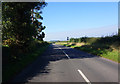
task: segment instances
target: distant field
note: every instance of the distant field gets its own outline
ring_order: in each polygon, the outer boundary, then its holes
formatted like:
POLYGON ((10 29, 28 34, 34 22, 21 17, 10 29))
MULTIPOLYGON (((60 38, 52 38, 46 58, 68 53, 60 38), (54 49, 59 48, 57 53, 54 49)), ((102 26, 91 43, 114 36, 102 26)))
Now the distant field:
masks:
POLYGON ((68 43, 66 42, 55 42, 55 44, 63 45, 68 43))

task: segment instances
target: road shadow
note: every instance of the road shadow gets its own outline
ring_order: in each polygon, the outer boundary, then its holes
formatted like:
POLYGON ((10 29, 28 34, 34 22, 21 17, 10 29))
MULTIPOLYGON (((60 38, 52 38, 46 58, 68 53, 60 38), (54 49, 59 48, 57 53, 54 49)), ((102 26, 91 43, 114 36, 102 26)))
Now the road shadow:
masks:
POLYGON ((51 70, 46 67, 49 66, 50 62, 53 61, 57 61, 63 59, 67 59, 67 57, 63 54, 65 53, 61 52, 62 51, 58 49, 54 49, 59 47, 53 47, 51 44, 46 51, 40 56, 32 63, 26 67, 23 71, 13 78, 14 79, 8 82, 2 83, 4 84, 8 83, 12 83, 23 84, 29 82, 29 80, 30 80, 36 76, 41 75, 49 74, 50 71, 51 70))
POLYGON ((50 62, 55 61, 65 60, 69 60, 67 56, 66 57, 65 53, 69 55, 70 59, 82 59, 89 58, 100 57, 98 56, 97 56, 84 52, 74 49, 71 48, 58 45, 57 46, 55 45, 50 45, 47 50, 32 63, 27 67, 19 74, 11 81, 9 82, 12 83, 16 83, 23 84, 29 82, 29 80, 33 79, 33 78, 38 76, 41 75, 45 75, 49 74, 51 70, 48 68, 48 67, 50 63, 50 62))
POLYGON ((87 52, 81 51, 79 49, 75 48, 74 50, 73 48, 69 48, 69 47, 67 48, 66 46, 66 49, 61 49, 66 52, 67 55, 68 54, 71 59, 85 59, 85 58, 94 58, 95 57, 99 58, 99 56, 93 55, 89 53, 86 53, 87 52), (69 49, 68 48, 69 48, 69 49))

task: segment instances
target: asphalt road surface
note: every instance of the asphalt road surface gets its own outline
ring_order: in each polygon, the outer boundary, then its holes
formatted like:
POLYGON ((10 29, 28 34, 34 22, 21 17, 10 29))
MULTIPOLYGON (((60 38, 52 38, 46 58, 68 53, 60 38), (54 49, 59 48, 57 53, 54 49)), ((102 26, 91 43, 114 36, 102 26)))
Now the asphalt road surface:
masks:
POLYGON ((26 83, 33 82, 81 82, 91 84, 95 82, 109 82, 108 84, 112 83, 113 82, 118 82, 118 63, 116 63, 112 61, 96 56, 92 55, 89 54, 78 50, 63 46, 59 45, 51 44, 42 56, 39 56, 37 60, 31 64, 26 68, 11 81, 14 82, 22 82, 26 83))

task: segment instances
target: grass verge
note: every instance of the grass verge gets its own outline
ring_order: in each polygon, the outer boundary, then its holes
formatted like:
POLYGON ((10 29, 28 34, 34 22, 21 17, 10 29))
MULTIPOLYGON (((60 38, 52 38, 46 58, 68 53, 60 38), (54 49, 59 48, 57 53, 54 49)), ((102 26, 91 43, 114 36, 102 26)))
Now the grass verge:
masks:
POLYGON ((64 43, 59 43, 61 42, 55 44, 57 44, 62 45, 73 48, 83 51, 87 52, 94 55, 101 56, 101 57, 109 59, 116 62, 120 63, 120 61, 118 61, 118 55, 119 57, 118 53, 119 55, 118 49, 114 49, 110 48, 111 47, 105 44, 99 44, 91 45, 87 44, 81 45, 77 45, 74 43, 75 44, 68 43, 70 44, 64 43))
POLYGON ((118 50, 111 50, 105 49, 103 50, 99 48, 97 49, 88 48, 84 47, 73 47, 82 51, 84 51, 94 55, 101 56, 101 57, 109 59, 113 61, 118 62, 118 50))
MULTIPOLYGON (((36 49, 32 52, 30 52, 23 55, 25 56, 22 56, 22 57, 19 61, 15 62, 10 62, 3 66, 3 70, 2 68, 3 71, 2 74, 3 72, 2 77, 2 82, 9 82, 14 76, 15 78, 15 75, 22 71, 22 70, 35 60, 36 60, 38 56, 39 56, 46 50, 49 45, 50 44, 44 44, 44 46, 36 47, 36 49)), ((8 52, 9 54, 9 49, 5 49, 7 50, 6 54, 8 52)))

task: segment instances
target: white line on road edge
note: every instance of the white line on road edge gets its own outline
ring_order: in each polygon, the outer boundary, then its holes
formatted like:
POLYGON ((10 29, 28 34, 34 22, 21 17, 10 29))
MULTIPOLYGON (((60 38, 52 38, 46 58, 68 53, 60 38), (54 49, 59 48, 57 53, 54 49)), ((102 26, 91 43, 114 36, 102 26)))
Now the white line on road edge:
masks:
POLYGON ((91 84, 89 80, 87 78, 82 72, 82 71, 78 69, 78 71, 84 79, 88 84, 91 84))

